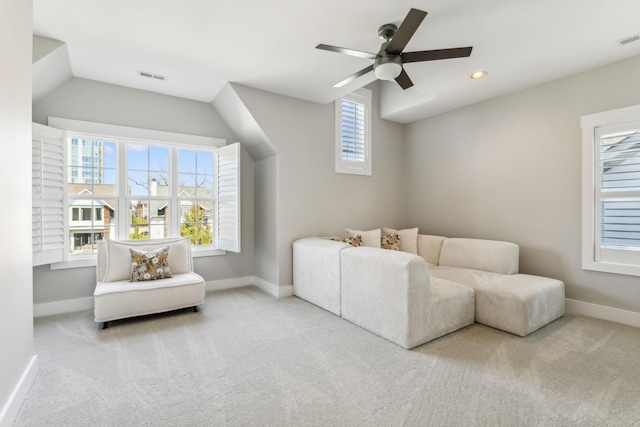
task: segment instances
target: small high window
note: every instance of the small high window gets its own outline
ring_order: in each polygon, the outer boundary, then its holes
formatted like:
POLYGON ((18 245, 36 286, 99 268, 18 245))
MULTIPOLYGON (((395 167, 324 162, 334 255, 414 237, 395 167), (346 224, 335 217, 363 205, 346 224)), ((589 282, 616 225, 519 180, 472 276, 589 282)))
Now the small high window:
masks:
POLYGON ((336 141, 335 168, 337 173, 343 173, 365 175, 372 176, 371 123, 371 90, 361 89, 353 93, 347 95, 336 101, 336 141))

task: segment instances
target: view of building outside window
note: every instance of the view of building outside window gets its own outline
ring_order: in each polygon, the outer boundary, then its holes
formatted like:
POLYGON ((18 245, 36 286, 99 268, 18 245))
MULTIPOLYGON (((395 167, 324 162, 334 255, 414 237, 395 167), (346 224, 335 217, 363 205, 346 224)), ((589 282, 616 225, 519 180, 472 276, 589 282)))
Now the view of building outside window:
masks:
POLYGON ((601 198, 600 202, 601 210, 600 214, 601 222, 601 246, 606 247, 616 247, 636 250, 640 249, 640 130, 634 130, 619 134, 603 135, 600 140, 600 176, 601 198))
POLYGON ((116 219, 117 193, 116 181, 117 173, 116 164, 117 154, 115 142, 80 138, 70 138, 68 142, 67 159, 68 173, 67 186, 68 202, 70 214, 68 223, 69 233, 69 249, 71 253, 86 253, 95 251, 95 242, 115 235, 116 219))
POLYGON ((180 191, 178 195, 181 212, 180 236, 190 237, 192 245, 209 245, 213 243, 212 224, 214 184, 213 152, 186 150, 181 149, 178 153, 178 179, 180 183, 180 191))
POLYGON ((122 187, 118 187, 117 143, 86 138, 69 138, 67 161, 68 166, 69 250, 74 254, 95 252, 97 241, 109 238, 117 238, 117 208, 119 199, 128 210, 128 229, 127 238, 134 239, 162 238, 171 236, 172 224, 171 210, 172 200, 176 200, 180 216, 177 226, 180 236, 190 237, 192 245, 210 245, 214 243, 212 226, 214 218, 214 153, 210 150, 173 149, 169 146, 128 143, 122 143, 121 149, 126 150, 126 171, 127 183, 122 187), (177 184, 176 197, 172 198, 173 192, 170 166, 172 154, 178 156, 177 184))
POLYGON ((170 236, 169 223, 169 202, 171 194, 169 170, 170 149, 165 146, 153 146, 128 143, 127 148, 127 205, 129 209, 129 216, 131 221, 129 225, 129 239, 161 238, 170 236))

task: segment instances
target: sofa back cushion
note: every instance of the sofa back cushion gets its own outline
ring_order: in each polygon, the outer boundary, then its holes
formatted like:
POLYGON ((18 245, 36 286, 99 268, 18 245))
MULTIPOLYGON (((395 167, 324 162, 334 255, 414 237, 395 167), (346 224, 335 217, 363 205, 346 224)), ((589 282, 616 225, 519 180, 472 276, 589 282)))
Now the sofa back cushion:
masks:
POLYGON ((146 251, 152 251, 164 246, 169 246, 169 267, 172 274, 179 274, 193 272, 191 253, 190 238, 186 238, 155 239, 143 240, 120 240, 122 241, 108 239, 102 242, 98 246, 97 276, 98 282, 110 282, 124 280, 129 280, 131 277, 131 259, 130 248, 146 251))
POLYGON ((424 235, 420 234, 417 238, 417 252, 420 256, 426 260, 428 264, 434 265, 438 265, 440 257, 440 253, 443 241, 447 239, 446 237, 430 235, 424 235))
POLYGON ((457 238, 450 238, 443 241, 438 264, 441 266, 467 268, 503 274, 517 274, 519 267, 519 249, 518 245, 508 242, 477 239, 457 238))

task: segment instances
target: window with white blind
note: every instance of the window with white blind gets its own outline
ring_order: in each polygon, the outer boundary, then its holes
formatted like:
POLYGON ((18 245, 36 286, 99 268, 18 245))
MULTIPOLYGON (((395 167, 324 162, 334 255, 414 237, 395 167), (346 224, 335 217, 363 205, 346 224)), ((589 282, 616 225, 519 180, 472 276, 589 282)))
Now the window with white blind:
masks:
POLYGON ((372 176, 371 123, 371 90, 361 89, 353 93, 349 94, 336 101, 336 139, 335 168, 337 173, 343 173, 365 175, 372 176))
MULTIPOLYGON (((52 118, 49 121, 57 127, 68 129, 64 132, 38 125, 43 129, 60 133, 59 170, 55 183, 62 195, 58 213, 64 220, 55 224, 56 236, 62 239, 62 257, 49 257, 44 263, 64 262, 51 268, 85 265, 84 261, 95 257, 97 241, 104 239, 144 239, 182 236, 191 238, 194 256, 222 254, 224 250, 240 252, 240 148, 238 143, 224 147, 225 140, 52 118)), ((35 199, 39 173, 36 155, 37 140, 34 135, 34 230, 43 215, 38 215, 35 199)), ((34 232, 34 261, 38 241, 34 232)), ((43 175, 45 183, 51 178, 43 175)))
POLYGON ((640 106, 636 106, 582 117, 583 137, 583 268, 593 270, 640 276, 640 106))

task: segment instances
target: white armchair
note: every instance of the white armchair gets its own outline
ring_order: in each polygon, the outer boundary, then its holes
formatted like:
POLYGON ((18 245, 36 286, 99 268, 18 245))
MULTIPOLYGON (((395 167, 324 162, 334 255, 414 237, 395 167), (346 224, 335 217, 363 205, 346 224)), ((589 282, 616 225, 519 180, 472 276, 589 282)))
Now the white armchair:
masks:
POLYGON ((103 322, 103 328, 107 328, 110 321, 125 318, 169 311, 190 307, 197 311, 197 305, 204 303, 206 286, 203 278, 194 272, 189 238, 172 238, 168 239, 128 240, 121 241, 107 240, 99 242, 97 253, 97 283, 94 293, 95 313, 95 322, 103 322), (172 277, 150 280, 131 282, 132 272, 132 259, 130 249, 148 252, 168 246, 168 266, 172 277))

